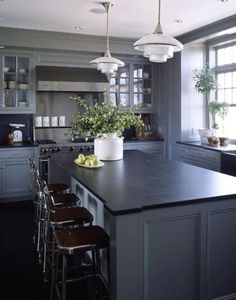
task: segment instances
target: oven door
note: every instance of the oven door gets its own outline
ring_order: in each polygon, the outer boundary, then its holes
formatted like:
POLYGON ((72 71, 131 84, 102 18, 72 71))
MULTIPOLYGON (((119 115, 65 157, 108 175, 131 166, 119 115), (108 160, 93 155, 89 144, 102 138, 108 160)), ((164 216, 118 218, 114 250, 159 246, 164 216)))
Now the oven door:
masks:
POLYGON ((39 171, 41 176, 43 180, 47 183, 49 182, 50 170, 50 157, 48 156, 44 156, 39 158, 39 171))

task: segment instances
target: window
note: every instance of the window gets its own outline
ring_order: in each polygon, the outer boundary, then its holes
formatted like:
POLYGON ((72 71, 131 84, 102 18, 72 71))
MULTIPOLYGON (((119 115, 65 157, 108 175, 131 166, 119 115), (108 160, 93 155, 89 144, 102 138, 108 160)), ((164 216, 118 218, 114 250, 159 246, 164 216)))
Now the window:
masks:
MULTIPOLYGON (((216 99, 221 102, 226 102, 230 105, 229 109, 229 113, 225 121, 225 133, 232 139, 236 139, 236 42, 233 43, 219 46, 214 48, 215 52, 215 70, 216 78, 217 82, 216 99)), ((219 125, 221 120, 218 120, 219 125)))

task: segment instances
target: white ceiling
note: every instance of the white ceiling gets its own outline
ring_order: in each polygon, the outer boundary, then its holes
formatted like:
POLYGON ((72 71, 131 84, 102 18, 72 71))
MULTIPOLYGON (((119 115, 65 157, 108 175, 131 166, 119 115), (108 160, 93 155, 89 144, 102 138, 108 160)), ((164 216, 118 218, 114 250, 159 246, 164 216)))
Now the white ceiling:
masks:
MULTIPOLYGON (((1 27, 9 27, 66 32, 94 35, 105 35, 106 21, 105 14, 94 14, 90 10, 96 8, 101 8, 97 1, 88 0, 0 0, 0 18, 2 18, 1 27), (76 30, 74 26, 81 26, 84 30, 76 30)), ((229 0, 225 3, 215 0, 162 0, 161 17, 161 23, 165 34, 176 36, 232 15, 236 14, 236 0, 229 0), (180 18, 184 22, 178 23, 173 21, 180 18)), ((110 12, 110 36, 130 38, 139 38, 146 34, 153 32, 157 22, 157 14, 158 0, 114 0, 110 2, 114 4, 110 12)))

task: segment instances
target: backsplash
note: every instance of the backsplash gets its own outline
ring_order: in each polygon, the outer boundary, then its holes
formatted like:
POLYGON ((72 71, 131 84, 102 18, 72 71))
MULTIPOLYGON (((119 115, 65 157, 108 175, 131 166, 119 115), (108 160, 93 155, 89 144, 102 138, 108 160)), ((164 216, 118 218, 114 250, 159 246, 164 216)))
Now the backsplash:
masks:
POLYGON ((21 128, 21 130, 23 134, 23 141, 25 142, 34 140, 33 139, 33 115, 29 114, 7 114, 2 115, 4 114, 0 115, 0 144, 7 144, 7 134, 11 129, 12 128, 8 125, 11 123, 21 124, 25 124, 25 127, 21 128))

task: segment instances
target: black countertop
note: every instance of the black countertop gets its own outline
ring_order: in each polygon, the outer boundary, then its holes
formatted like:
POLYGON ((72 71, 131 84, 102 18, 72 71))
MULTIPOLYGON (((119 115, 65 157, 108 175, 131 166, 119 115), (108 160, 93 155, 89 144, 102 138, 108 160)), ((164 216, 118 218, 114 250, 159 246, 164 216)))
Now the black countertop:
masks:
POLYGON ((89 169, 77 166, 70 158, 63 156, 55 161, 61 168, 65 170, 103 202, 106 208, 113 214, 125 214, 139 211, 147 209, 206 201, 236 197, 236 178, 234 177, 182 163, 164 160, 160 160, 149 154, 134 150, 124 151, 124 159, 119 161, 106 162, 103 167, 95 169, 89 169))
MULTIPOLYGON (((23 142, 19 143, 15 143, 11 144, 4 143, 0 143, 0 149, 3 148, 11 148, 30 147, 37 147, 40 145, 36 142, 23 142)), ((127 140, 123 142, 126 144, 146 143, 153 142, 164 142, 164 139, 158 138, 157 139, 153 139, 127 140)), ((73 142, 65 141, 63 142, 57 142, 56 144, 52 144, 55 146, 71 146, 86 145, 90 145, 94 143, 92 142, 73 142)), ((45 144, 42 146, 49 146, 49 144, 45 144)))
POLYGON ((203 144, 199 141, 177 141, 177 144, 187 145, 189 146, 193 146, 210 150, 222 152, 236 150, 236 145, 234 144, 230 144, 226 146, 212 146, 205 144, 203 144))
POLYGON ((7 148, 15 148, 30 147, 38 147, 38 144, 33 143, 29 142, 18 142, 20 143, 6 144, 7 143, 1 144, 0 142, 0 149, 7 148))

